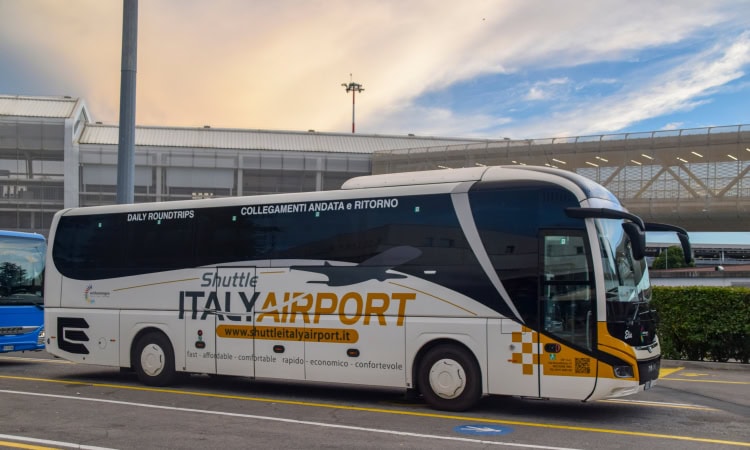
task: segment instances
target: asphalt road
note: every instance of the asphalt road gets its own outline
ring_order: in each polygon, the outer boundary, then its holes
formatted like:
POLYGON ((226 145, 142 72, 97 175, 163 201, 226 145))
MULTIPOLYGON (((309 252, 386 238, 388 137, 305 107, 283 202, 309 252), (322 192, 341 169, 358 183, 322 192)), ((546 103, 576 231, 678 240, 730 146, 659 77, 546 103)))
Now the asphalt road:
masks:
POLYGON ((109 368, 71 364, 41 352, 0 354, 0 448, 163 449, 215 449, 254 448, 275 449, 400 448, 415 449, 466 448, 533 449, 725 449, 750 447, 750 370, 747 366, 664 362, 660 382, 647 392, 623 399, 587 403, 507 397, 488 397, 476 408, 466 413, 444 413, 427 408, 419 399, 407 399, 402 392, 337 386, 257 381, 241 378, 193 376, 180 385, 162 390, 140 385, 133 374, 109 368))

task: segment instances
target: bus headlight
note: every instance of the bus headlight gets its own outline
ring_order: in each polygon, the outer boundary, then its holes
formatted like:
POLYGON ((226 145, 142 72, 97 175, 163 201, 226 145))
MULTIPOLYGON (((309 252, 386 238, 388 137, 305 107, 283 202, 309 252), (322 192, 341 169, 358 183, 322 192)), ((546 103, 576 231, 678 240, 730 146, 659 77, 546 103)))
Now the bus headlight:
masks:
POLYGON ((614 366, 614 375, 618 378, 633 378, 634 376, 633 370, 631 366, 614 366))
POLYGON ((37 343, 39 345, 44 345, 45 337, 45 331, 43 327, 38 336, 37 343))

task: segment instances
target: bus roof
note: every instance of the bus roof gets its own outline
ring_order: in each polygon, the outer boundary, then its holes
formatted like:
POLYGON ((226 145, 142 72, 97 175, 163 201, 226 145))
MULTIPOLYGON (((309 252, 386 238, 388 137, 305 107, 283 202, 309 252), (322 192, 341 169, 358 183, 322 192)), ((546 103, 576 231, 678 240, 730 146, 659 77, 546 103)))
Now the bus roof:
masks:
POLYGON ((23 232, 4 230, 0 230, 0 237, 12 237, 32 239, 45 240, 44 236, 40 234, 36 233, 23 232))
POLYGON ((382 174, 356 177, 346 181, 340 189, 345 190, 416 185, 425 184, 456 183, 470 181, 494 181, 501 180, 515 172, 515 177, 521 171, 533 172, 555 176, 573 183, 581 190, 586 198, 599 198, 619 203, 615 196, 604 187, 576 173, 559 169, 537 166, 514 165, 510 166, 487 166, 453 169, 449 168, 434 170, 411 172, 382 174))
POLYGON ((467 181, 476 181, 481 179, 489 167, 475 167, 471 168, 444 169, 414 172, 393 173, 361 176, 350 179, 343 184, 341 188, 342 190, 413 185, 422 184, 451 183, 467 181))

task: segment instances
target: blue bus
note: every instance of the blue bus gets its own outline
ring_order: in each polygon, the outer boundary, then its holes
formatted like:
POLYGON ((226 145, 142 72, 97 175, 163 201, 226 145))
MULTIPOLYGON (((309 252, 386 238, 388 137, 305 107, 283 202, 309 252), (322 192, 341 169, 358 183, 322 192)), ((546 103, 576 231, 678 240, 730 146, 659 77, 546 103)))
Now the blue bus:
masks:
POLYGON ((45 332, 44 327, 43 292, 46 246, 46 240, 41 234, 9 231, 0 231, 0 352, 31 351, 44 349, 45 332))

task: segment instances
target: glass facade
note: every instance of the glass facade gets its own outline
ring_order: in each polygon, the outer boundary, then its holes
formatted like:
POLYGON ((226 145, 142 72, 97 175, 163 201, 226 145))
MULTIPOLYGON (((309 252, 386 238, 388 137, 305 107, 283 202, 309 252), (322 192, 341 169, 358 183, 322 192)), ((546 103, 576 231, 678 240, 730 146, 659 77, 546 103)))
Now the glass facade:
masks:
MULTIPOLYGON (((0 119, 0 229, 34 232, 47 236, 54 213, 66 207, 116 204, 117 160, 117 144, 101 144, 81 143, 70 137, 76 124, 78 136, 84 130, 80 120, 28 118, 0 119), (73 160, 65 162, 66 155, 73 160)), ((346 179, 371 173, 370 153, 309 152, 155 146, 137 146, 135 152, 134 201, 138 203, 338 189, 346 179)))
POLYGON ((554 167, 574 172, 600 184, 612 192, 629 211, 648 221, 679 224, 690 231, 746 231, 750 210, 750 124, 720 127, 543 139, 509 140, 449 146, 429 151, 419 148, 381 151, 373 154, 373 173, 377 174, 434 169, 441 167, 459 168, 480 165, 529 165, 554 167))
POLYGON ((65 125, 62 121, 19 121, 8 123, 0 121, 0 229, 17 231, 36 232, 46 236, 54 213, 64 206, 64 169, 63 165, 65 125))
MULTIPOLYGON (((211 149, 201 148, 188 148, 180 149, 138 146, 136 150, 136 164, 134 180, 134 196, 137 203, 296 192, 338 189, 344 181, 352 177, 370 174, 370 154, 350 154, 315 152, 211 149)), ((82 144, 80 149, 82 174, 80 186, 80 206, 90 206, 114 204, 116 196, 116 172, 117 150, 115 146, 87 145, 82 144)))

